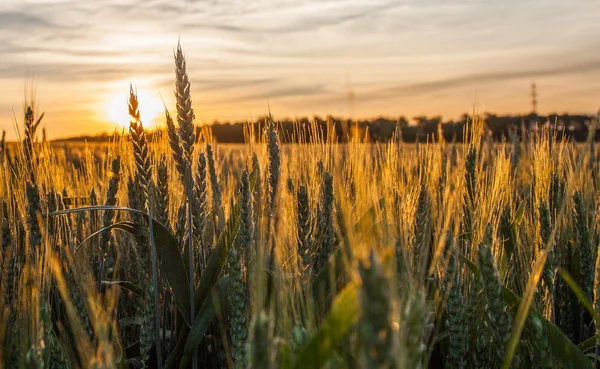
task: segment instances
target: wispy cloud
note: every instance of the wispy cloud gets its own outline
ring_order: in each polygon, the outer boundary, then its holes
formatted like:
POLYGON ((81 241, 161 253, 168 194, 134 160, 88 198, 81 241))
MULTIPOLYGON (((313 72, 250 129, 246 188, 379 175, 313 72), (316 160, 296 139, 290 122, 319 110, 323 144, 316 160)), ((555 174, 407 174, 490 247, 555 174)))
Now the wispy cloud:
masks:
POLYGON ((539 69, 524 69, 509 71, 493 71, 483 74, 472 74, 460 76, 452 78, 420 83, 390 87, 364 93, 360 98, 364 101, 371 99, 381 99, 411 95, 424 95, 445 90, 481 84, 501 83, 508 80, 521 79, 533 79, 547 77, 557 77, 575 74, 592 74, 600 77, 600 59, 581 63, 576 62, 565 65, 546 67, 539 69))
POLYGON ((46 19, 26 13, 22 11, 0 11, 0 20, 2 27, 5 31, 10 30, 17 30, 25 28, 53 28, 57 26, 53 24, 46 19))
POLYGON ((323 94, 330 91, 322 84, 314 84, 312 85, 298 85, 281 88, 267 90, 263 90, 257 93, 249 94, 235 98, 234 100, 241 101, 265 101, 273 99, 284 99, 292 97, 310 97, 310 96, 323 94))

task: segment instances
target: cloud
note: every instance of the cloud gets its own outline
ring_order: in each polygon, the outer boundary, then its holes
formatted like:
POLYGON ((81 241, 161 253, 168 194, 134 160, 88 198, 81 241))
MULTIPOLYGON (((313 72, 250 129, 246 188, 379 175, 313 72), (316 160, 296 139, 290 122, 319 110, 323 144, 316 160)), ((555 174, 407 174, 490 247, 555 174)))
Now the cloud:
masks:
MULTIPOLYGON (((65 36, 50 35, 43 38, 44 44, 26 46, 10 40, 0 44, 0 53, 25 54, 42 54, 40 53, 59 55, 63 57, 67 56, 100 58, 104 57, 111 58, 123 57, 123 52, 118 50, 102 50, 90 48, 86 49, 82 49, 62 47, 54 42, 57 41, 65 41, 67 37, 65 36)), ((9 61, 4 60, 4 64, 9 61)))
POLYGON ((275 89, 268 91, 259 92, 239 97, 235 100, 253 101, 294 97, 304 97, 326 93, 329 91, 321 84, 313 84, 315 85, 295 86, 291 86, 283 88, 275 89))
POLYGON ((54 28, 59 27, 46 19, 40 16, 36 16, 22 11, 0 11, 0 23, 5 31, 16 30, 20 30, 36 28, 54 28))
POLYGON ((243 88, 252 88, 264 85, 281 83, 283 79, 275 78, 262 78, 250 79, 240 78, 230 79, 208 78, 198 78, 194 80, 194 85, 203 89, 220 91, 243 88))
MULTIPOLYGON (((477 85, 488 85, 494 83, 500 84, 506 81, 525 78, 530 79, 549 77, 557 77, 575 74, 594 74, 600 72, 600 60, 592 60, 585 62, 561 65, 541 68, 500 71, 491 71, 486 73, 476 74, 469 74, 456 77, 426 82, 382 88, 374 90, 359 92, 356 95, 357 100, 364 102, 375 100, 388 99, 406 96, 422 96, 454 89, 477 85)), ((342 97, 335 97, 335 99, 342 99, 342 97)))
POLYGON ((123 64, 117 65, 95 64, 54 64, 38 62, 26 65, 0 65, 0 79, 22 79, 26 72, 28 72, 47 82, 60 82, 65 83, 76 80, 84 80, 91 83, 98 82, 106 82, 112 80, 127 79, 137 75, 151 75, 158 78, 171 71, 152 65, 141 65, 123 64))
POLYGON ((313 33, 326 28, 339 26, 343 24, 372 18, 379 13, 383 13, 402 6, 400 2, 358 2, 354 1, 347 4, 340 2, 311 2, 307 5, 301 3, 295 6, 266 7, 250 12, 235 12, 235 16, 220 14, 216 17, 212 15, 203 21, 196 19, 184 22, 175 26, 187 30, 214 30, 237 35, 267 38, 277 38, 283 35, 299 33, 313 33))

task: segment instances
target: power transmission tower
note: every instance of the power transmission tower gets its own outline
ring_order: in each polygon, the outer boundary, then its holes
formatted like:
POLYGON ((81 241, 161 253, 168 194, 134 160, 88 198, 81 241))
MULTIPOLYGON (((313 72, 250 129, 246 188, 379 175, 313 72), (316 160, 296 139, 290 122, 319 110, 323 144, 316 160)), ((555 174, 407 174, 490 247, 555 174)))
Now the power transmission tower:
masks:
POLYGON ((537 95, 536 86, 535 82, 532 82, 531 87, 531 98, 532 110, 532 114, 538 115, 537 114, 537 102, 538 104, 537 95))

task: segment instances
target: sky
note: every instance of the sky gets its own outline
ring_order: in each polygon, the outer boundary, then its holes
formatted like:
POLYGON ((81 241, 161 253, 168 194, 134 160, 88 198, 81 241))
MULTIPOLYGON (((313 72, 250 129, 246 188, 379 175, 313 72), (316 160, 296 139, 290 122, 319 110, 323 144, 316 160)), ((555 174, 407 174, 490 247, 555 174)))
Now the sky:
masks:
POLYGON ((597 113, 600 103, 600 1, 590 0, 282 0, 0 0, 0 130, 5 129, 9 138, 15 138, 15 122, 21 125, 24 95, 34 89, 39 111, 45 111, 44 123, 51 138, 113 131, 128 124, 126 103, 130 82, 137 88, 144 125, 163 124, 163 103, 174 113, 173 90, 174 85, 173 52, 179 39, 187 59, 197 124, 229 120, 253 120, 271 111, 274 117, 296 117, 331 114, 346 117, 441 115, 450 120, 470 111, 519 114, 531 112, 530 85, 536 82, 539 113, 597 113))

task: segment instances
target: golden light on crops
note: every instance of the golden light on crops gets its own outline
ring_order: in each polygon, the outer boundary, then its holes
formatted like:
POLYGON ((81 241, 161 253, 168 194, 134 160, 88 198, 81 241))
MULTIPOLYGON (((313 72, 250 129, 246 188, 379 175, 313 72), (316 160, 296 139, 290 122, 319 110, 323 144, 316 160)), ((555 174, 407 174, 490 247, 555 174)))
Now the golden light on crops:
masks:
MULTIPOLYGON (((142 90, 138 90, 137 94, 141 119, 144 127, 150 127, 155 125, 164 112, 164 107, 163 103, 159 97, 142 90)), ((106 119, 112 123, 125 127, 129 126, 130 119, 128 109, 128 96, 121 93, 113 95, 107 98, 106 109, 106 119)))

